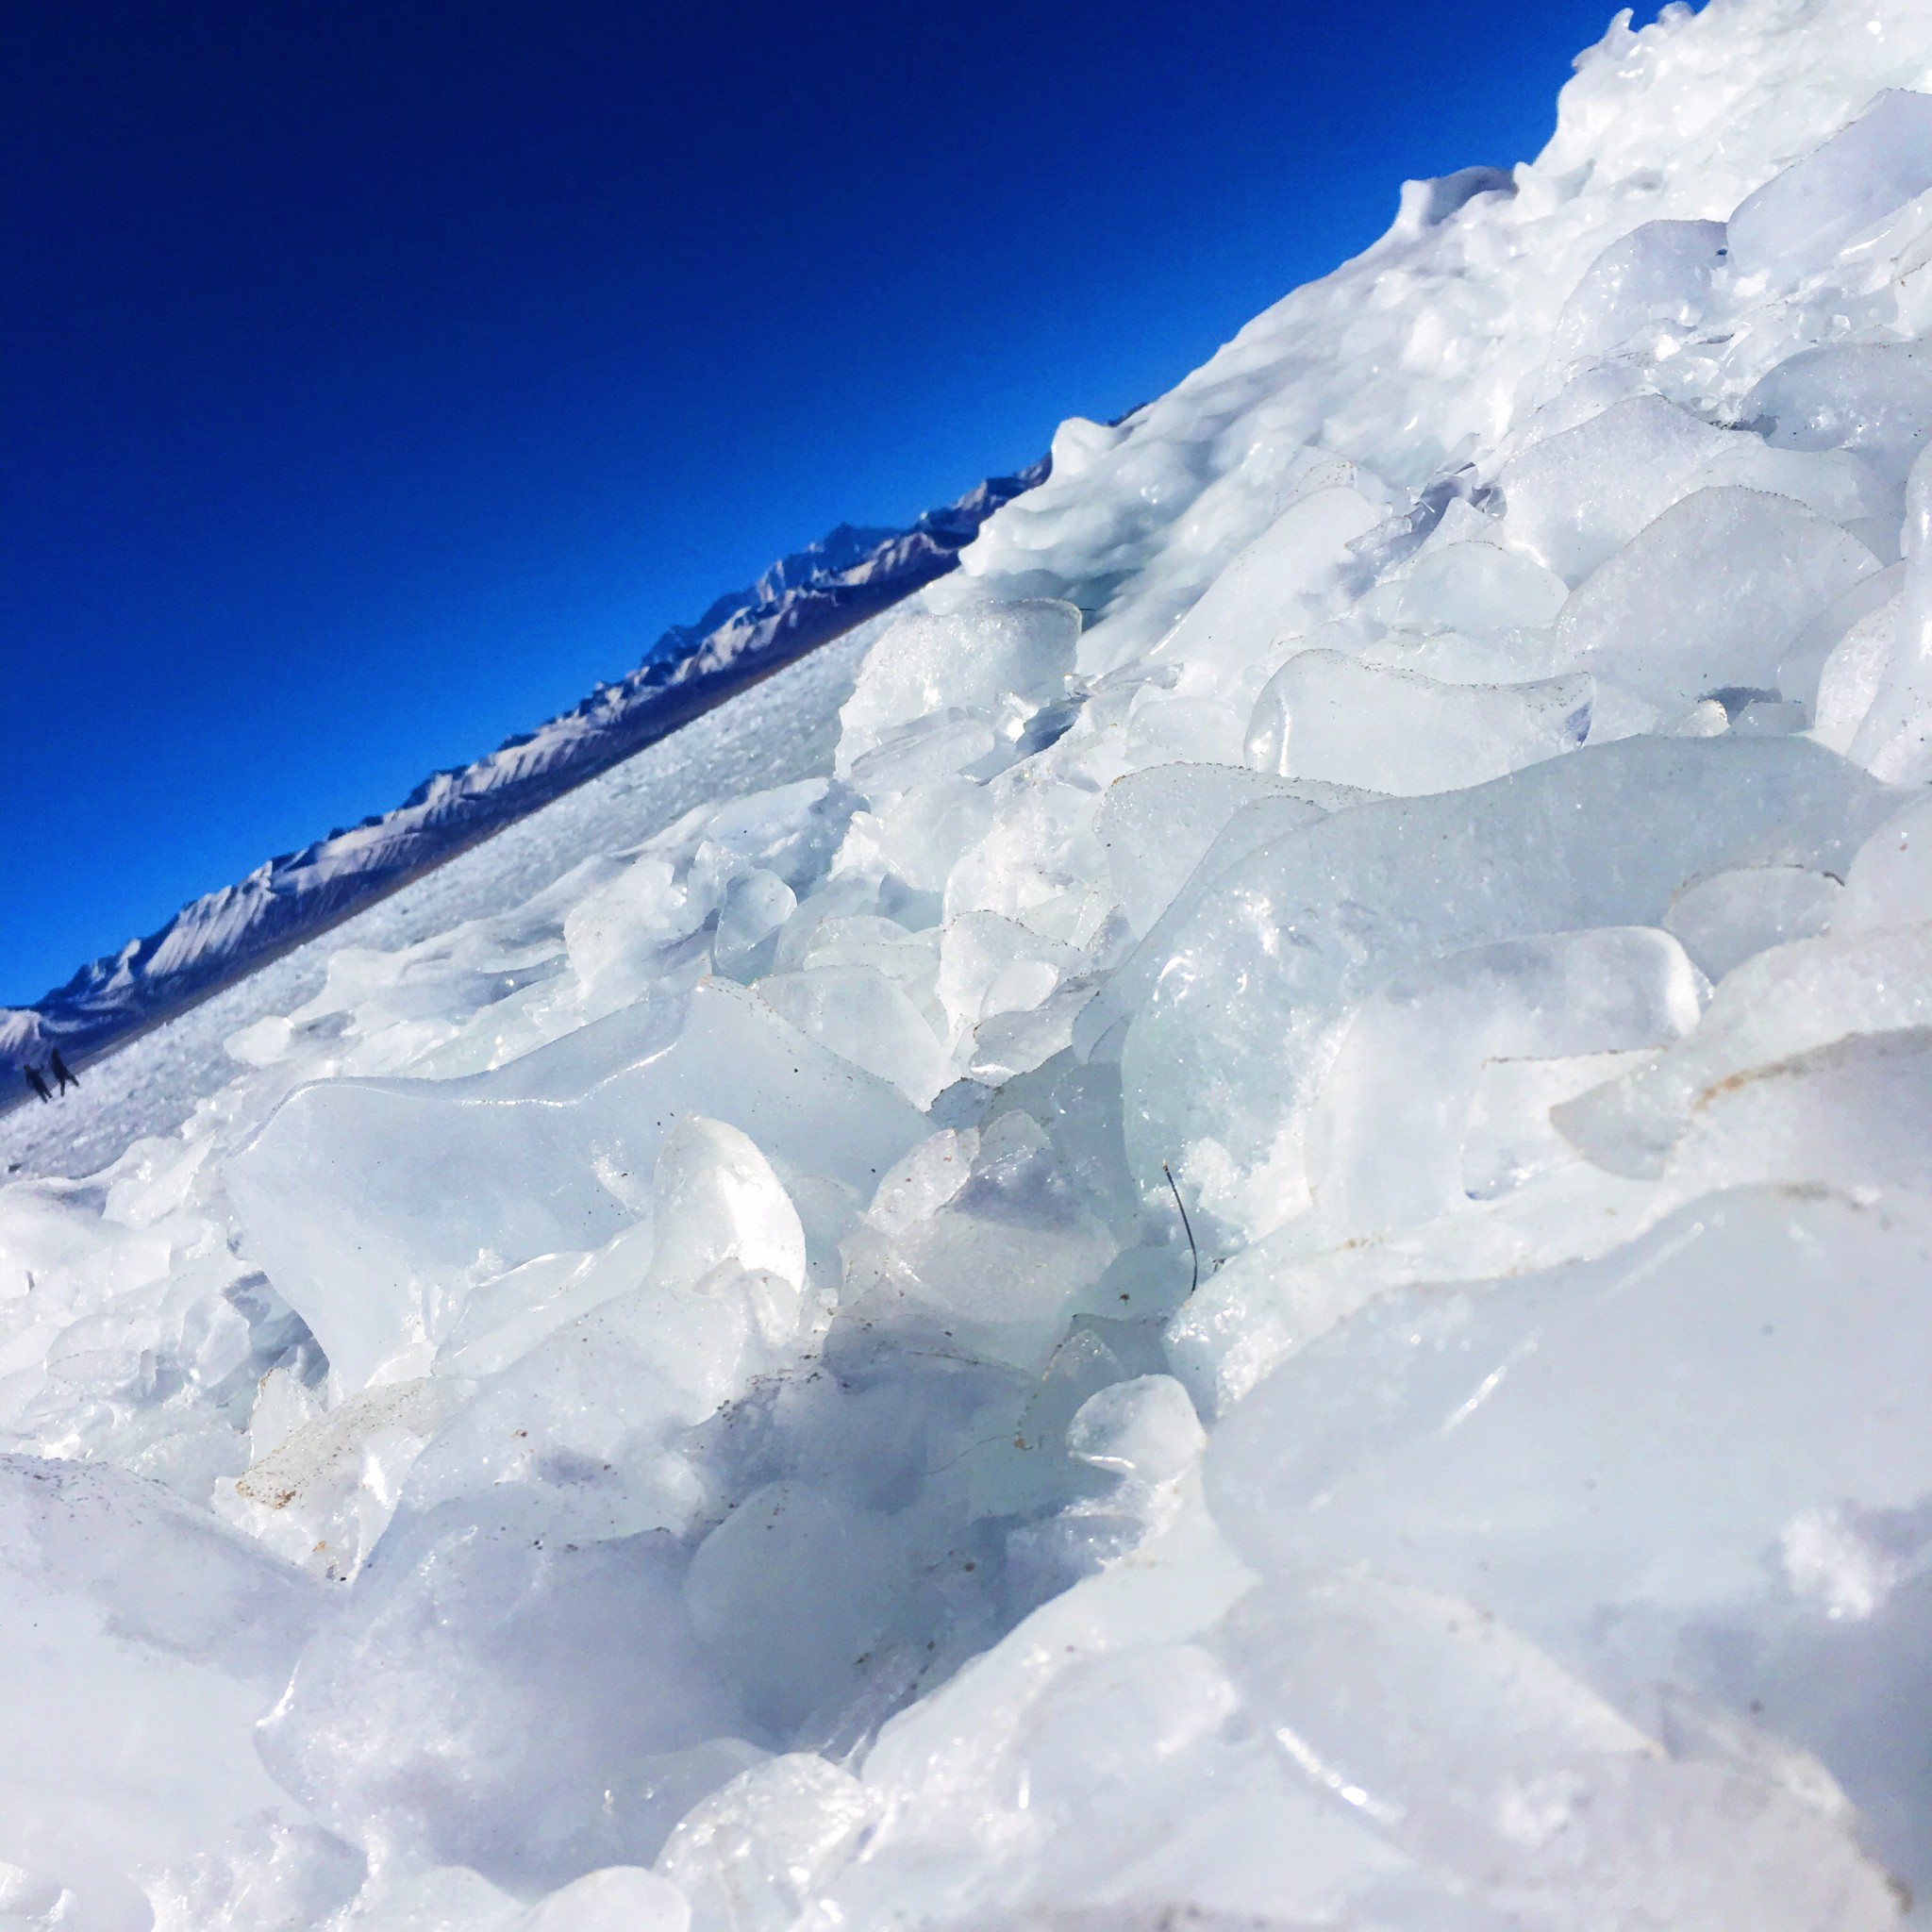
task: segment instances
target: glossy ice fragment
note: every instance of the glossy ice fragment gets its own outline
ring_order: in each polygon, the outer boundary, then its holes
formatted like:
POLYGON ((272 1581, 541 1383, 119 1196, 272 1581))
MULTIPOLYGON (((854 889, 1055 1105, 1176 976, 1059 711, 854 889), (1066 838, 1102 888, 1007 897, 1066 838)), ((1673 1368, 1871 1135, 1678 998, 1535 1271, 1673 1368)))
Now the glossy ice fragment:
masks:
POLYGON ((639 1215, 662 1140, 683 1115, 699 1112, 748 1134, 769 1156, 803 1172, 828 1174, 865 1191, 923 1131, 919 1114, 886 1085, 808 1041, 751 993, 716 979, 698 988, 684 1009, 642 1003, 493 1073, 448 1082, 325 1083, 293 1093, 238 1163, 232 1183, 252 1250, 318 1335, 342 1391, 359 1388, 380 1364, 441 1336, 476 1279, 549 1251, 598 1247, 639 1215))
POLYGON ((1728 220, 1732 267, 1740 275, 1764 275, 1781 283, 1824 269, 1848 243, 1906 203, 1932 189, 1932 95, 1889 87, 1846 126, 1745 198, 1728 220))
POLYGON ((1097 814, 1096 834, 1107 852, 1112 886, 1132 931, 1143 934, 1173 900, 1229 820, 1242 808, 1261 798, 1291 797, 1296 802, 1284 809, 1312 824, 1327 809, 1323 793, 1302 794, 1267 772, 1231 766, 1170 764, 1151 766, 1114 781, 1097 814))
POLYGON ((1574 748, 1588 736, 1594 685, 1586 675, 1513 685, 1447 684, 1413 672, 1370 666, 1328 650, 1308 650, 1293 657, 1261 691, 1247 735, 1250 748, 1274 747, 1275 771, 1290 779, 1339 784, 1395 796, 1411 796, 1471 786, 1574 748))
POLYGON ((1674 939, 1653 928, 1613 926, 1541 939, 1508 940, 1473 947, 1396 974, 1362 1002, 1332 1052, 1307 1122, 1307 1171, 1316 1210, 1340 1232, 1368 1232, 1430 1220, 1463 1198, 1463 1149, 1470 1113, 1485 1063, 1494 1058, 1626 1052, 1675 1041, 1696 1026, 1701 1008, 1699 976, 1674 939))
POLYGON ((691 1902, 693 1932, 778 1932, 792 1924, 828 1870, 835 1868, 874 1813, 871 1797, 853 1774, 807 1751, 780 1756, 747 1771, 691 1811, 666 1845, 657 1867, 691 1902))
POLYGON ((1807 707, 1807 723, 1818 740, 1841 754, 1847 751, 1871 704, 1890 658, 1897 626, 1905 568, 1901 561, 1858 580, 1790 641, 1776 675, 1776 687, 1786 700, 1807 707))
POLYGON ((1041 599, 974 608, 944 617, 917 613, 901 618, 872 651, 841 716, 841 774, 901 728, 946 710, 992 715, 1007 696, 1035 706, 1057 691, 1072 668, 1081 622, 1077 608, 1061 601, 1041 599))
POLYGON ((1831 929, 1840 936, 1886 927, 1932 924, 1932 801, 1914 799, 1873 833, 1852 859, 1841 896, 1832 914, 1831 929))
POLYGON ((1846 449, 1860 457, 1889 485, 1902 490, 1907 473, 1932 434, 1932 363, 1916 344, 1896 342, 1834 343, 1798 351, 1758 380, 1740 406, 1744 422, 1758 426, 1771 446, 1801 450, 1846 449))
POLYGON ((1158 659, 1212 667, 1219 681, 1277 637, 1313 629, 1339 601, 1352 558, 1348 546, 1382 521, 1383 511, 1355 489, 1332 488, 1305 494, 1232 561, 1159 646, 1158 659))
POLYGON ((465 1863, 507 1888, 547 1890, 605 1865, 648 1862, 684 1808, 742 1768, 743 1756, 712 1750, 664 1774, 666 1759, 732 1732, 741 1722, 685 1621, 669 1540, 643 1537, 573 1548, 499 1505, 495 1509, 447 1508, 412 1521, 392 1537, 303 1663, 261 1732, 261 1756, 280 1781, 354 1843, 378 1830, 390 1850, 431 1863, 465 1863), (621 1670, 624 1696, 609 1694, 621 1670))
MULTIPOLYGON (((1631 1248, 1569 1269, 1445 1295, 1391 1296, 1284 1365, 1220 1430, 1208 1455, 1209 1489, 1219 1519, 1249 1560, 1284 1578, 1362 1565, 1393 1584, 1468 1597, 1549 1652, 1619 1711, 1641 1712, 1659 1681, 1711 1697, 1824 1758, 1865 1821, 1871 1848, 1915 1885, 1928 1870, 1924 1793, 1906 1798, 1893 1782, 1905 1707, 1918 1667, 1907 1629, 1924 1631, 1924 1583, 1906 1584, 1893 1610, 1854 1624, 1799 1606, 1775 1557, 1782 1542, 1817 1511, 1842 1508, 1882 1536, 1888 1511, 1910 1510, 1932 1485, 1912 1388, 1928 1368, 1932 1313, 1913 1292, 1926 1229, 1918 1206, 1881 1212, 1830 1197, 1769 1188, 1720 1195, 1685 1209, 1631 1248)), ((1779 1845, 1805 1815, 1774 1802, 1755 1832, 1754 1880, 1820 1887, 1790 1924, 1890 1923, 1898 1904, 1837 1828, 1779 1845)), ((1715 1879, 1737 1879, 1711 1839, 1700 1861, 1715 1879)))
POLYGON ((1480 637, 1515 628, 1540 628, 1555 621, 1568 591, 1561 578, 1531 558, 1478 537, 1428 549, 1404 576, 1371 592, 1361 606, 1379 621, 1425 634, 1452 630, 1480 637))
POLYGON ((736 1688, 764 1740, 788 1742, 815 1716, 828 1725, 863 1683, 868 1654, 889 1635, 901 1595, 913 1586, 906 1551, 884 1520, 799 1481, 784 1480, 755 1490, 705 1538, 692 1557, 682 1587, 692 1627, 724 1679, 736 1688))
POLYGON ((654 1174, 654 1240, 649 1279, 668 1291, 691 1289, 724 1262, 772 1274, 798 1291, 805 1286, 806 1244, 797 1211, 765 1157, 749 1135, 724 1122, 688 1113, 669 1131, 658 1151, 654 1174))
POLYGON ((1367 1579, 1319 1582, 1242 1607, 1219 1641, 1283 1752, 1311 1781, 1373 1820, 1388 1837, 1432 1867, 1456 1873, 1464 1890, 1546 1924, 1627 1924, 1720 1929, 1743 1909, 1755 1924, 1880 1928, 1896 1923, 1897 1899, 1842 1819, 1825 1818, 1780 1784, 1712 1763, 1674 1760, 1583 1683, 1475 1602, 1367 1579))
POLYGON ((956 1076, 952 1060, 919 1007, 886 974, 867 963, 816 966, 801 972, 771 974, 758 982, 758 996, 803 1035, 859 1068, 892 1085, 913 1106, 923 1108, 956 1076))
POLYGON ((1698 490, 1657 516, 1574 591, 1557 623, 1558 643, 1574 661, 1630 688, 1668 711, 1730 690, 1775 692, 1778 668, 1787 648, 1812 618, 1877 567, 1870 552, 1841 529, 1787 497, 1728 486, 1698 490), (1712 573, 1707 560, 1716 554, 1728 559, 1725 572, 1712 573))
POLYGON ((1723 222, 1658 220, 1646 222, 1610 244, 1591 263, 1566 300, 1552 339, 1550 359, 1553 370, 1564 370, 1584 359, 1611 354, 1642 331, 1661 325, 1686 330, 1695 327, 1710 306, 1713 283, 1728 260, 1728 238, 1723 222))
POLYGON ((1836 922, 1843 891, 1840 882, 1828 873, 1790 866, 1756 866, 1724 871, 1689 884, 1676 894, 1661 924, 1681 941, 1698 969, 1716 981, 1746 958, 1772 946, 1816 936, 1836 922))
POLYGON ((1800 740, 1689 741, 1640 739, 1581 751, 1462 792, 1361 806, 1250 851, 1158 925, 1116 977, 1114 998, 1136 1001, 1122 1059, 1127 1143, 1144 1188, 1158 1184, 1163 1160, 1200 1175, 1224 1213, 1259 1233, 1283 1216, 1306 1182, 1301 1126, 1327 1052, 1353 1007, 1398 971, 1460 946, 1600 924, 1656 924, 1686 880, 1729 864, 1841 865, 1890 808, 1887 791, 1841 760, 1800 740), (1613 821, 1628 828, 1618 866, 1601 865, 1601 825, 1613 821))
POLYGON ((1692 487, 1690 479, 1733 440, 1657 395, 1639 395, 1612 405, 1576 426, 1544 438, 1504 466, 1497 478, 1507 508, 1507 529, 1540 559, 1572 585, 1579 583, 1692 487))
POLYGON ((1932 1024, 1932 927, 1912 925, 1803 940, 1756 955, 1738 967, 1719 986, 1695 1033, 1642 1069, 1561 1105, 1551 1115, 1558 1128, 1592 1160, 1617 1174, 1651 1177, 1662 1174, 1687 1126, 1718 1098, 1774 1070, 1793 1058, 1856 1036, 1883 1035, 1932 1024))
POLYGON ((1184 1387, 1171 1376, 1150 1375, 1113 1385, 1087 1400, 1067 1429, 1069 1453, 1098 1467, 1155 1482, 1171 1479, 1199 1457, 1207 1440, 1184 1387))

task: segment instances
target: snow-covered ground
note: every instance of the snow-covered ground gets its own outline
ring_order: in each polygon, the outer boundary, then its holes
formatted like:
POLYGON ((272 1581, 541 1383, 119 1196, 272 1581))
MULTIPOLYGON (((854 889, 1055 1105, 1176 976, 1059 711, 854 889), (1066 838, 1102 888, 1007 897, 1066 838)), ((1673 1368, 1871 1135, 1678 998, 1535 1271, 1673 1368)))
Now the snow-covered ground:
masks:
POLYGON ((1391 233, 1121 425, 1064 425, 1048 483, 1004 508, 917 609, 738 703, 317 949, 123 1054, 129 1074, 10 1124, 23 1171, 0 1194, 0 1925, 476 1932, 1343 1928, 1351 1932, 1851 1932, 1928 1921, 1932 1833, 1932 16, 1840 0, 1715 0, 1588 55, 1537 163, 1410 186, 1391 233))

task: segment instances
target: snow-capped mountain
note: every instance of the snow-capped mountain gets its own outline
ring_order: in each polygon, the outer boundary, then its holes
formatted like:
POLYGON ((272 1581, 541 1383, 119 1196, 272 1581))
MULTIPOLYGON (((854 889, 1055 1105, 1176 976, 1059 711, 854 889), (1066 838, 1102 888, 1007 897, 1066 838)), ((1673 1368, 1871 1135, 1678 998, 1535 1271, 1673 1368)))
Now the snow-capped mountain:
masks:
POLYGON ((242 881, 201 896, 158 930, 84 966, 68 982, 27 1008, 0 1008, 0 1107, 17 1103, 19 1067, 57 1045, 76 1060, 175 1012, 614 765, 735 691, 845 631, 948 572, 990 513, 1045 477, 1044 460, 1015 475, 991 478, 901 531, 840 525, 822 540, 772 564, 749 589, 720 596, 694 625, 671 627, 649 648, 635 672, 593 691, 580 705, 467 766, 434 773, 397 808, 265 862, 242 881))

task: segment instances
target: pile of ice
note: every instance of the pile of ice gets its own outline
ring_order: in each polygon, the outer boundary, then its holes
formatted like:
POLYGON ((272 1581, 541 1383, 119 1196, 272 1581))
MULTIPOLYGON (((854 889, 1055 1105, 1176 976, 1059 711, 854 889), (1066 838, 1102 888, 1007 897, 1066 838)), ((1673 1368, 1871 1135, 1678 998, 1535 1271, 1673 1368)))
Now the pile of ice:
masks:
POLYGON ((234 1078, 100 1175, 5 1190, 0 1496, 0 1925, 557 1932, 1318 1926, 1390 1932, 1858 1932, 1900 1924, 1932 1865, 1932 15, 1840 0, 1716 0, 1589 54, 1536 164, 1413 186, 1388 238, 1259 319, 1195 375, 1116 429, 1065 425, 1049 483, 1010 506, 866 659, 822 779, 716 802, 502 916, 396 953, 341 952, 321 995, 233 1039, 234 1078))

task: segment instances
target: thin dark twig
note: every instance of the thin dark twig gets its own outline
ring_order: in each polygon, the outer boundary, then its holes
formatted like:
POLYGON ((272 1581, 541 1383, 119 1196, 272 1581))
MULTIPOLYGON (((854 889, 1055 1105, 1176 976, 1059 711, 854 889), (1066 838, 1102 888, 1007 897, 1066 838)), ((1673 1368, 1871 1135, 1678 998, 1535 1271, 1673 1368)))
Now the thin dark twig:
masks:
POLYGON ((1190 1246, 1192 1262, 1192 1277, 1190 1293, 1196 1291, 1199 1284, 1199 1253, 1190 1220, 1170 1166, 1164 1160, 1163 1172, 1169 1181, 1190 1246))

